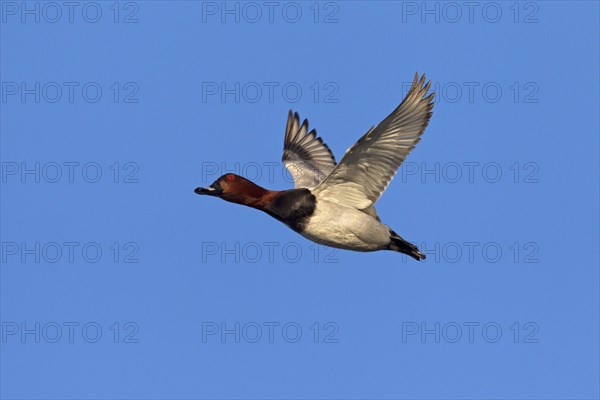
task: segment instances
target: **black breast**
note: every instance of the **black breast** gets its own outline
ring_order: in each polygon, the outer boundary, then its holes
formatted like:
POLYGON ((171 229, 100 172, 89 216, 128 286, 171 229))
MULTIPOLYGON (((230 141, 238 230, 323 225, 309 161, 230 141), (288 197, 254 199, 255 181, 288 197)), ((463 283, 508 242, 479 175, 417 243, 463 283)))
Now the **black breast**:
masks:
POLYGON ((314 213, 316 206, 316 197, 307 189, 293 189, 284 191, 278 196, 274 200, 266 210, 266 212, 287 225, 294 230, 299 232, 303 231, 309 219, 314 213))

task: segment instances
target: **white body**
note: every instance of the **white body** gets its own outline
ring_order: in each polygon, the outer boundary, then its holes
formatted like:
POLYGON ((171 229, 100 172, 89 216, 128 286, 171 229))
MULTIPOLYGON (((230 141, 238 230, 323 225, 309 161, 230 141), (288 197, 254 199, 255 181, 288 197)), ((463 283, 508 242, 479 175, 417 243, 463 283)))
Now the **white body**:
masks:
POLYGON ((390 232, 389 227, 362 211, 326 200, 318 199, 315 212, 310 218, 301 235, 312 241, 328 246, 357 251, 374 251, 388 248, 390 241, 390 232))

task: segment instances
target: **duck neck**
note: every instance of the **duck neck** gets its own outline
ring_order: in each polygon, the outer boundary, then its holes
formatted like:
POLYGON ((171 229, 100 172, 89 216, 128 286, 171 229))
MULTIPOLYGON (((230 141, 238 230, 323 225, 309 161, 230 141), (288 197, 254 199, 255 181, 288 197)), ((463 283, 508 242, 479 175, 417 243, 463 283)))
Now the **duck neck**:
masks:
POLYGON ((246 181, 243 186, 238 192, 222 196, 225 200, 261 210, 264 211, 267 203, 270 198, 276 195, 277 191, 271 191, 264 188, 249 181, 246 181))

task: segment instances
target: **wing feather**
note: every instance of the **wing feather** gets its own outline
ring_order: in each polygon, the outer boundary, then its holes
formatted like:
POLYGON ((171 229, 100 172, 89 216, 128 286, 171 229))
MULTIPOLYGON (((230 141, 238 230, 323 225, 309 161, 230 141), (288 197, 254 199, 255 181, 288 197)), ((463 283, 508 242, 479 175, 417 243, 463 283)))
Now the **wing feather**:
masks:
POLYGON ((311 189, 319 185, 331 171, 335 168, 336 162, 332 152, 329 148, 317 134, 315 130, 308 131, 308 121, 305 119, 300 126, 300 120, 298 114, 294 113, 290 110, 287 122, 282 161, 292 176, 296 188, 307 188, 311 189))
POLYGON ((317 196, 345 205, 359 209, 365 209, 373 205, 385 190, 400 166, 410 152, 420 140, 421 136, 429 122, 432 113, 434 93, 427 95, 431 82, 425 83, 425 74, 419 78, 417 73, 410 89, 403 101, 390 115, 377 125, 373 127, 350 148, 336 167, 313 191, 317 196))

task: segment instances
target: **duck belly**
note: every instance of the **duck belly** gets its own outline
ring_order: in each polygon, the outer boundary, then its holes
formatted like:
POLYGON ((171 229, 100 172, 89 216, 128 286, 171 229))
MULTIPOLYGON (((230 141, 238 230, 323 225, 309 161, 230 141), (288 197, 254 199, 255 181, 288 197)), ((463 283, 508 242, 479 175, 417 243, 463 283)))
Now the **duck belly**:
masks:
POLYGON ((327 246, 358 251, 374 251, 388 248, 390 241, 390 234, 389 227, 362 211, 335 203, 327 201, 319 200, 316 205, 315 211, 299 233, 307 239, 327 246))

